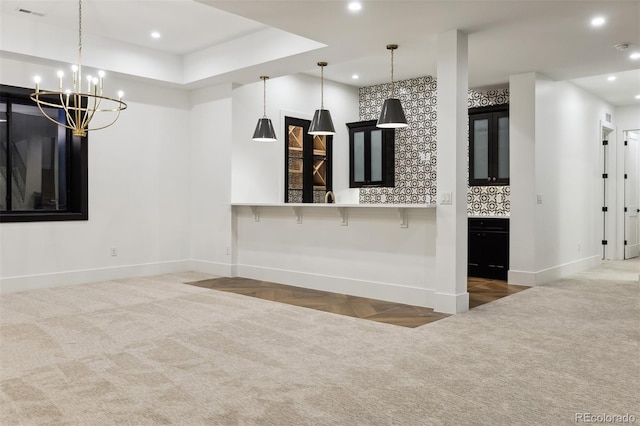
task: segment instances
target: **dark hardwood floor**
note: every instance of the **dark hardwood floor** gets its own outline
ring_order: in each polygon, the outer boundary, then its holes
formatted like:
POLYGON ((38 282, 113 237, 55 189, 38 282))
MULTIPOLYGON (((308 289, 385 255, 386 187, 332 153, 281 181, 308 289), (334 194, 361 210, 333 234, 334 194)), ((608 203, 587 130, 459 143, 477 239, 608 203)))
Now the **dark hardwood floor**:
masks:
POLYGON ((507 284, 507 281, 492 279, 470 277, 468 279, 467 287, 469 295, 469 308, 472 309, 483 304, 488 303, 518 292, 528 289, 530 287, 524 286, 507 284))
MULTIPOLYGON (((272 301, 379 322, 413 328, 427 324, 449 316, 429 308, 365 298, 298 287, 244 278, 219 278, 188 283, 190 285, 249 296, 272 301)), ((509 285, 504 281, 470 277, 468 281, 469 305, 473 308, 523 290, 528 287, 509 285)))

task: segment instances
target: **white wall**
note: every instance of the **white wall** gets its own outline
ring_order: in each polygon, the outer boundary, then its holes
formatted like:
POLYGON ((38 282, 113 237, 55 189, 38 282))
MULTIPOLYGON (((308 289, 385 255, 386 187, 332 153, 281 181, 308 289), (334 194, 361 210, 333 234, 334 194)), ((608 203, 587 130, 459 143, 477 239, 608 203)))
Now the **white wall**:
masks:
POLYGON ((297 223, 297 219, 292 209, 285 207, 261 207, 257 223, 249 207, 236 206, 237 272, 240 276, 342 293, 431 307, 436 305, 437 278, 435 274, 436 211, 432 208, 408 209, 408 228, 401 228, 399 215, 395 208, 372 207, 348 208, 348 226, 341 226, 341 219, 336 207, 321 207, 310 205, 302 208, 302 223, 297 223))
POLYGON ((607 103, 569 82, 539 79, 536 83, 536 183, 537 193, 542 195, 542 204, 537 204, 536 233, 538 241, 535 269, 541 271, 600 255, 601 244, 602 200, 602 179, 600 170, 601 124, 607 112, 612 112, 613 108, 607 103))
MULTIPOLYGON (((263 86, 262 81, 236 88, 233 92, 233 131, 232 198, 233 202, 284 202, 284 145, 285 141, 284 126, 284 116, 287 115, 311 120, 314 111, 320 107, 320 79, 301 74, 271 79, 267 80, 267 115, 272 121, 278 139, 275 143, 255 142, 251 139, 257 120, 263 116, 263 86)), ((337 203, 358 203, 357 190, 348 189, 348 132, 345 123, 358 121, 358 89, 324 80, 324 107, 330 110, 337 134, 333 138, 333 185, 337 203)))
POLYGON ((227 249, 232 247, 231 236, 231 159, 232 137, 232 115, 231 84, 194 91, 191 95, 192 108, 190 117, 191 133, 190 169, 184 173, 189 175, 189 184, 191 195, 191 222, 189 235, 191 268, 216 275, 231 275, 231 257, 227 249))
MULTIPOLYGON (((89 134, 89 221, 10 223, 0 223, 0 276, 2 280, 2 291, 9 291, 185 269, 184 260, 189 258, 189 204, 191 187, 189 170, 190 108, 188 92, 111 78, 105 84, 125 90, 128 107, 114 126, 89 134), (110 256, 110 247, 117 247, 118 257, 110 256)), ((32 87, 32 75, 55 76, 56 69, 37 64, 3 58, 0 62, 2 83, 17 86, 32 87)))
POLYGON ((512 77, 511 104, 512 116, 512 169, 516 170, 512 175, 512 235, 510 283, 537 284, 595 265, 600 259, 602 227, 602 185, 600 157, 601 139, 601 126, 606 114, 613 112, 613 106, 567 81, 555 82, 536 73, 512 77), (531 129, 531 115, 526 112, 531 109, 531 93, 535 93, 534 129, 531 129), (518 250, 524 250, 530 258, 525 260, 518 250), (533 162, 534 174, 530 169, 533 162))
POLYGON ((635 104, 615 108, 614 119, 616 124, 615 129, 615 137, 616 143, 614 144, 612 173, 616 176, 612 181, 611 193, 614 197, 615 212, 613 216, 614 229, 612 241, 614 248, 612 258, 621 260, 624 259, 624 183, 623 175, 624 171, 624 132, 628 130, 636 130, 640 129, 640 105, 635 104))
POLYGON ((509 282, 515 283, 530 284, 527 280, 525 275, 535 271, 536 235, 535 230, 536 204, 535 167, 534 161, 535 153, 536 91, 535 93, 536 73, 528 73, 510 77, 510 170, 511 201, 510 212, 510 260, 509 282))

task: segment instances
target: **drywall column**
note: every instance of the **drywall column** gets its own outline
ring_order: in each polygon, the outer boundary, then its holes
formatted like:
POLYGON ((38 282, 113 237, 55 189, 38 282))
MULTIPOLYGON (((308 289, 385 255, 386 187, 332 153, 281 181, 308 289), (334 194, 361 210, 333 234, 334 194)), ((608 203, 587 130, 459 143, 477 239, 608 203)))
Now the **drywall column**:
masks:
POLYGON ((510 202, 511 206, 510 223, 510 269, 508 275, 508 282, 514 284, 535 285, 536 259, 535 223, 536 215, 535 144, 536 96, 536 76, 534 72, 510 76, 510 183, 511 189, 510 202))
POLYGON ((466 34, 456 30, 438 35, 438 54, 437 77, 438 81, 437 102, 438 129, 437 144, 437 188, 439 203, 437 210, 436 264, 437 275, 435 311, 453 313, 468 311, 467 273, 467 143, 468 51, 468 39, 466 34))
POLYGON ((191 92, 191 115, 190 130, 191 134, 190 182, 191 199, 190 208, 190 269, 216 275, 228 276, 232 275, 232 251, 233 247, 232 230, 231 194, 232 126, 232 84, 226 84, 199 89, 191 92))

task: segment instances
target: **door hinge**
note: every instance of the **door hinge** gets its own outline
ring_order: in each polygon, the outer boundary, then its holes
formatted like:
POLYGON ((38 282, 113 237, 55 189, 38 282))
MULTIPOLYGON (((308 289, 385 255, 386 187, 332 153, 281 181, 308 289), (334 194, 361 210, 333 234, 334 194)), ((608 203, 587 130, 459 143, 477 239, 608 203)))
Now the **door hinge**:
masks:
POLYGON ((624 142, 624 146, 627 146, 628 145, 628 141, 625 140, 624 142))
POLYGON ((607 240, 602 240, 602 245, 607 245, 607 240))
POLYGON ((627 240, 624 240, 624 244, 626 247, 627 243, 627 240))
POLYGON ((603 173, 602 176, 603 179, 607 179, 608 178, 608 174, 607 173, 603 173))
POLYGON ((604 146, 608 145, 608 140, 603 140, 602 143, 603 147, 604 146))
POLYGON ((625 180, 626 178, 627 180, 628 176, 625 172, 624 177, 625 180))
POLYGON ((607 212, 608 210, 608 208, 606 207, 602 207, 602 212, 607 212))
POLYGON ((624 207, 624 212, 627 212, 628 211, 627 207, 624 207))

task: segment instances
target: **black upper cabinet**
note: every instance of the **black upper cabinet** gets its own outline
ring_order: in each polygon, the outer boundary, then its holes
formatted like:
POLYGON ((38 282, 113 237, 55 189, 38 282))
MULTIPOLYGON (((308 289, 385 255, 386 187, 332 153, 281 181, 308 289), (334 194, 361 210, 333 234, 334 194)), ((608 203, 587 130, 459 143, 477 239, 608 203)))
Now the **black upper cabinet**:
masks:
POLYGON ((469 185, 474 186, 497 185, 509 185, 509 116, 508 105, 501 105, 496 107, 474 108, 469 110, 469 185))
POLYGON ((376 120, 347 123, 349 130, 350 159, 349 168, 350 188, 371 186, 380 187, 395 187, 394 142, 394 129, 383 129, 376 127, 376 120))

